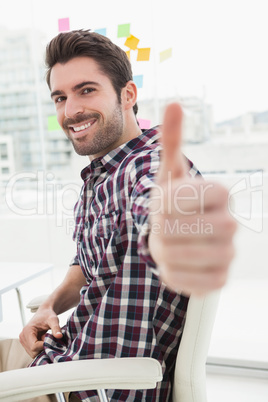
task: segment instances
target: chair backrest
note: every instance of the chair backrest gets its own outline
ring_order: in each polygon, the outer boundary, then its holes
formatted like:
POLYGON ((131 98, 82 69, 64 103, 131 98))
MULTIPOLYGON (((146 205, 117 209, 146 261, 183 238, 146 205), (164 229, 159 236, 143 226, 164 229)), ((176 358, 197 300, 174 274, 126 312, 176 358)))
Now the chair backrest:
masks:
POLYGON ((220 291, 216 291, 211 293, 204 297, 200 298, 190 296, 185 325, 177 357, 174 377, 173 392, 173 402, 207 402, 206 387, 206 361, 213 327, 220 297, 220 291))

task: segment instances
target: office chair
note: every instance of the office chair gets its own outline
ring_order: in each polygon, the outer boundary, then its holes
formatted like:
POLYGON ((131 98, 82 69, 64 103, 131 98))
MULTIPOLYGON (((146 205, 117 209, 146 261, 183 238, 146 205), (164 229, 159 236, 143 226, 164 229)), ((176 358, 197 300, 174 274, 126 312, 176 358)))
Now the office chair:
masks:
MULTIPOLYGON (((106 396, 105 389, 147 389, 156 387, 156 383, 162 380, 162 372, 160 363, 153 358, 123 358, 84 360, 54 364, 9 371, 0 373, 0 401, 8 402, 19 401, 41 395, 53 393, 57 394, 58 401, 63 402, 64 398, 62 392, 89 390, 97 390, 101 402, 108 401, 106 396)), ((220 293, 216 291, 202 298, 190 297, 183 334, 176 361, 172 402, 206 402, 206 360, 217 309, 220 293)))

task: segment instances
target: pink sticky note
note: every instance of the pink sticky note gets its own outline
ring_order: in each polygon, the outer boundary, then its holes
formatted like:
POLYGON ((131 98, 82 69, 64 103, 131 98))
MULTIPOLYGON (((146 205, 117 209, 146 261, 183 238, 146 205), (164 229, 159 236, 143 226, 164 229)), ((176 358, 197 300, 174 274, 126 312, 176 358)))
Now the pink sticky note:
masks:
POLYGON ((151 122, 150 120, 138 118, 138 122, 141 129, 150 129, 151 127, 151 122))
POLYGON ((58 19, 58 26, 59 32, 65 31, 69 31, 70 29, 70 25, 69 18, 60 18, 62 19, 58 19))

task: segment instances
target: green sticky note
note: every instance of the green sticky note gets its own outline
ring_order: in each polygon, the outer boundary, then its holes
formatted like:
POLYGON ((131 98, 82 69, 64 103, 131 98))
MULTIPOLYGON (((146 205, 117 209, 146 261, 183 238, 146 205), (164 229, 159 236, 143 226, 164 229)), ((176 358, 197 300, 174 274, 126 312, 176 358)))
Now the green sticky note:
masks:
POLYGON ((122 25, 118 25, 118 31, 117 36, 118 38, 122 37, 126 37, 130 36, 130 24, 120 24, 122 25))
POLYGON ((57 120, 57 119, 56 115, 52 115, 54 116, 48 116, 48 131, 62 130, 61 129, 61 128, 57 120))

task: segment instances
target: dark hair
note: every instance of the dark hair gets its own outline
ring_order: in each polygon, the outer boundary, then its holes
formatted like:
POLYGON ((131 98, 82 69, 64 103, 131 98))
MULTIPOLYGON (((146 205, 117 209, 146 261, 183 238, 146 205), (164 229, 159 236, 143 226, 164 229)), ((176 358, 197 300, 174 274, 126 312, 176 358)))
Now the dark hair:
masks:
MULTIPOLYGON (((57 63, 63 63, 63 64, 76 57, 84 56, 93 58, 98 64, 102 72, 109 77, 117 95, 119 103, 121 103, 121 90, 126 86, 127 82, 133 79, 131 64, 124 50, 119 47, 106 37, 94 32, 90 32, 90 30, 74 30, 69 32, 60 33, 49 42, 46 48, 46 56, 45 60, 47 68, 46 78, 48 86, 50 87, 50 77, 52 67, 57 63)), ((136 115, 138 110, 137 102, 132 109, 136 115)))

